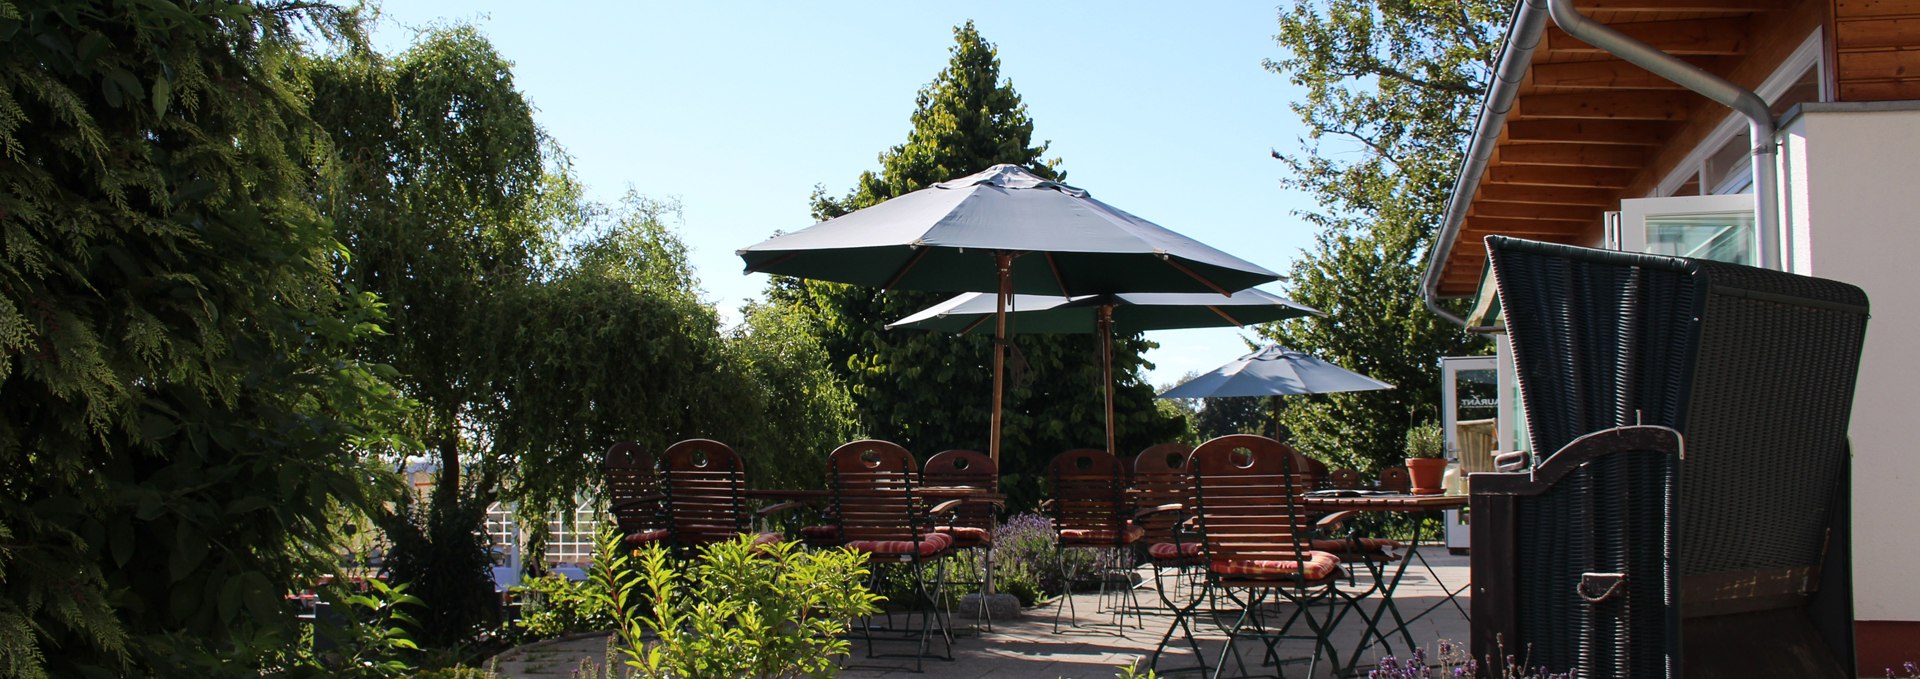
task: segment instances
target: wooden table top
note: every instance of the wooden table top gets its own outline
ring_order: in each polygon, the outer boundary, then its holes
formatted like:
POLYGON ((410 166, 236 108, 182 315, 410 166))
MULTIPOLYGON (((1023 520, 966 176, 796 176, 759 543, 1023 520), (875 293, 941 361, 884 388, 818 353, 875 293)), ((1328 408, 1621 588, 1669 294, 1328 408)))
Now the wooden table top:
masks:
MULTIPOLYGON (((914 494, 932 498, 977 499, 1002 504, 1005 500, 1004 494, 973 486, 922 486, 913 489, 914 494)), ((747 498, 793 501, 804 501, 826 499, 832 497, 832 491, 821 489, 743 489, 742 494, 747 498)))
POLYGON ((1431 511, 1462 508, 1468 505, 1469 496, 1436 494, 1432 495, 1382 495, 1360 496, 1305 496, 1302 505, 1313 509, 1367 511, 1431 511))

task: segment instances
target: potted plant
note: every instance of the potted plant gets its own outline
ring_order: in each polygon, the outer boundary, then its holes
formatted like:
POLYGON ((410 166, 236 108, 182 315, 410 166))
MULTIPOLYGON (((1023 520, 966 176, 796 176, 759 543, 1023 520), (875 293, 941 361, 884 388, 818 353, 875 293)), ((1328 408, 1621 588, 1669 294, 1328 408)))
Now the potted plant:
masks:
POLYGON ((1428 422, 1412 426, 1406 433, 1406 463, 1409 473, 1413 494, 1419 495, 1438 494, 1443 492, 1442 481, 1447 463, 1444 459, 1445 447, 1444 433, 1438 423, 1428 422))

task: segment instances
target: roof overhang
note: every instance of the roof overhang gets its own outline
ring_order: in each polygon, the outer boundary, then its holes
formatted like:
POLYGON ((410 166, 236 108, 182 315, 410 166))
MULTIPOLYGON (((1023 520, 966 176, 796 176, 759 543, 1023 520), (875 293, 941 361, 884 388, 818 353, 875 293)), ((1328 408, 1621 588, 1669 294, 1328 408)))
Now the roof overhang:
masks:
MULTIPOLYGON (((1724 118, 1727 109, 1661 76, 1575 38, 1551 23, 1547 0, 1519 0, 1496 70, 1456 176, 1455 188, 1429 254, 1423 289, 1431 308, 1457 322, 1466 322, 1434 304, 1435 300, 1473 296, 1480 290, 1485 266, 1484 236, 1500 235, 1571 244, 1599 244, 1605 211, 1617 209, 1621 198, 1645 195, 1659 178, 1652 175, 1697 118, 1724 118)), ((1816 0, 1573 0, 1574 8, 1595 20, 1722 79, 1742 68, 1751 53, 1771 48, 1757 45, 1755 25, 1801 20, 1816 0)))

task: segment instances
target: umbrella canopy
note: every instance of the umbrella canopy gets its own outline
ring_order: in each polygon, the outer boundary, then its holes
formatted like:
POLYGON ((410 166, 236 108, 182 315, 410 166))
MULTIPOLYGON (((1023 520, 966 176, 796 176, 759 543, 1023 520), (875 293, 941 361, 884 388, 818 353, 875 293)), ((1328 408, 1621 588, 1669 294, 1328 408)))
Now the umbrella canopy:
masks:
POLYGON ((739 250, 748 273, 761 272, 886 288, 940 291, 996 291, 998 304, 989 453, 998 462, 1004 375, 1005 303, 1015 292, 1063 296, 1125 292, 1213 292, 1222 295, 1280 278, 1277 274, 1097 201, 1084 190, 1041 178, 1018 166, 1002 164, 972 175, 939 184, 739 250))
MULTIPOLYGON (((1180 328, 1231 327, 1309 315, 1323 315, 1319 311, 1257 289, 1247 289, 1226 297, 1209 293, 1125 293, 1068 298, 1015 294, 1010 304, 1018 333, 1038 334, 1095 332, 1100 333, 1105 387, 1106 445, 1110 453, 1116 449, 1116 430, 1114 424, 1114 381, 1112 375, 1112 335, 1115 330, 1125 333, 1180 328)), ((977 330, 996 315, 997 298, 979 293, 965 293, 887 326, 943 330, 965 334, 977 330)))
MULTIPOLYGON (((1209 293, 1127 293, 1066 298, 1038 295, 1016 295, 1009 301, 1010 331, 1021 334, 1097 333, 1101 307, 1110 307, 1114 332, 1129 333, 1157 330, 1241 326, 1323 313, 1259 289, 1247 289, 1226 297, 1209 293)), ((986 322, 994 318, 996 298, 991 294, 965 293, 891 324, 887 328, 909 327, 965 334, 992 331, 986 322)))
POLYGON ((1391 389, 1392 385, 1350 371, 1310 355, 1273 344, 1267 344, 1260 349, 1160 394, 1160 398, 1232 397, 1296 395, 1391 389))
POLYGON ((1281 409, 1280 396, 1392 389, 1394 386, 1348 370, 1307 354, 1270 343, 1257 350, 1162 393, 1157 398, 1242 397, 1259 396, 1270 397, 1273 422, 1278 437, 1281 409))
POLYGON ((1010 273, 1013 293, 1064 296, 1120 292, 1214 292, 1222 295, 1279 279, 1277 274, 1098 201, 1083 190, 1041 178, 1018 166, 1002 164, 972 175, 942 183, 739 250, 748 273, 761 272, 884 288, 958 292, 999 290, 1000 279, 992 253, 1015 254, 1010 273))

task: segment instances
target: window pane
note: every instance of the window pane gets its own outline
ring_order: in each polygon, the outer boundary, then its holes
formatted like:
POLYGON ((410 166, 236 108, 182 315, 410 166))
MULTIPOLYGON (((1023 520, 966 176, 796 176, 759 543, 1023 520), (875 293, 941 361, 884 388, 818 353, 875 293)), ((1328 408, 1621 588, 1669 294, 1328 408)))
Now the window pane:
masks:
POLYGON ((1646 252, 1654 254, 1683 256, 1750 265, 1756 265, 1756 231, 1752 213, 1716 213, 1691 215, 1649 215, 1646 220, 1646 252))
MULTIPOLYGON (((1751 150, 1748 133, 1743 131, 1731 139, 1706 160, 1705 172, 1708 182, 1703 193, 1712 193, 1736 174, 1751 173, 1751 150)), ((1740 191, 1728 191, 1735 194, 1740 191)))

